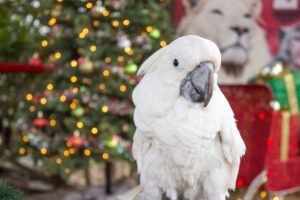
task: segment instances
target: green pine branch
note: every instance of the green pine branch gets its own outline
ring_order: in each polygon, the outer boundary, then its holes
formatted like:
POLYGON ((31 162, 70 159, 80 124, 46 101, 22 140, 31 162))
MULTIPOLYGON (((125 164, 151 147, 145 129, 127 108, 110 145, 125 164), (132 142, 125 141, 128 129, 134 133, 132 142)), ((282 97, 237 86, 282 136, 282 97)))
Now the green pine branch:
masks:
POLYGON ((23 192, 20 190, 6 183, 0 183, 0 200, 22 200, 23 198, 23 192))

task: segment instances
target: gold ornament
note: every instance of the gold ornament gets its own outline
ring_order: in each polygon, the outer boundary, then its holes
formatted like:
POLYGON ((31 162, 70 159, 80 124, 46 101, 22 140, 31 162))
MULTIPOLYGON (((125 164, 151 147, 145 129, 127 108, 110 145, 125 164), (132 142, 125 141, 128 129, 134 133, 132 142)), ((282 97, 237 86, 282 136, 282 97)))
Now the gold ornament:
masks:
POLYGON ((89 58, 85 58, 84 60, 79 66, 80 71, 84 73, 89 73, 93 72, 94 68, 93 64, 90 60, 89 58))

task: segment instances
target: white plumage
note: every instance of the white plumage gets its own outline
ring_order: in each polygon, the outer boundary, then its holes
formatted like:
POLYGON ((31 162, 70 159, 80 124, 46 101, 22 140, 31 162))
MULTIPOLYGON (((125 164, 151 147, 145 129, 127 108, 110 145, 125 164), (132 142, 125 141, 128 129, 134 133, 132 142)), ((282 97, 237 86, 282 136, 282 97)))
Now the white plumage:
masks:
POLYGON ((172 200, 176 200, 180 196, 190 200, 224 200, 228 193, 229 188, 234 190, 240 162, 240 157, 245 153, 245 146, 237 128, 233 113, 229 104, 217 85, 217 81, 214 81, 212 97, 206 107, 200 102, 193 102, 182 96, 180 90, 182 80, 201 63, 212 63, 214 76, 216 80, 221 61, 220 51, 213 42, 199 37, 190 35, 179 38, 156 52, 142 65, 138 73, 144 76, 133 92, 133 99, 135 106, 134 121, 137 128, 134 136, 133 147, 133 155, 137 162, 141 185, 143 189, 138 198, 148 200, 161 200, 163 193, 172 200))

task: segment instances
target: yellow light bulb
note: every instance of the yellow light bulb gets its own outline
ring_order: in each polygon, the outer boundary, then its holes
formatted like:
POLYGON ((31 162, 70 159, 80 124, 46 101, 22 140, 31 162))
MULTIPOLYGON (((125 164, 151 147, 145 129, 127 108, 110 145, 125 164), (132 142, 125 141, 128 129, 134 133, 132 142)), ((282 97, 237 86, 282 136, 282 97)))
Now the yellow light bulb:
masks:
POLYGON ((110 63, 112 61, 111 57, 106 57, 105 60, 106 63, 110 63))
POLYGON ((59 52, 55 52, 55 55, 54 56, 56 59, 60 59, 61 57, 61 53, 59 52))
POLYGON ((47 153, 47 149, 44 147, 40 149, 40 153, 43 155, 46 155, 47 153))
POLYGON ((70 80, 72 84, 73 83, 77 82, 77 77, 76 76, 72 76, 70 80))
POLYGON ((153 30, 152 26, 147 26, 146 29, 147 32, 152 32, 153 30))
POLYGON ((118 56, 117 58, 118 62, 124 62, 124 60, 125 60, 123 56, 118 56))
POLYGON ((86 2, 86 7, 87 9, 91 9, 93 6, 94 5, 90 2, 88 2, 87 4, 86 2))
POLYGON ((127 53, 129 53, 132 49, 130 47, 126 47, 125 49, 124 47, 124 52, 127 53))
POLYGON ((105 160, 109 159, 109 154, 107 153, 103 153, 102 156, 103 159, 105 160))
POLYGON ((125 19, 124 21, 123 19, 123 24, 124 26, 128 26, 130 23, 131 22, 127 19, 125 19))
POLYGON ((62 164, 62 159, 61 158, 57 158, 56 161, 56 162, 58 165, 62 164))
POLYGON ((89 33, 89 29, 87 28, 83 28, 82 31, 82 33, 87 34, 89 33))
POLYGON ((30 106, 29 109, 30 112, 34 112, 36 110, 35 107, 36 106, 30 106))
POLYGON ((128 88, 124 85, 122 85, 121 84, 120 89, 121 92, 125 92, 127 89, 128 88))
POLYGON ((72 110, 76 108, 77 106, 78 105, 74 102, 73 101, 70 105, 70 107, 72 110))
POLYGON ((86 156, 90 156, 91 154, 91 150, 87 149, 84 150, 84 155, 86 156))
POLYGON ((28 101, 32 100, 33 97, 32 94, 28 93, 26 96, 26 98, 28 101))
POLYGON ((72 145, 72 143, 68 141, 67 144, 66 142, 67 147, 71 147, 72 145))
POLYGON ((103 113, 107 113, 109 110, 108 106, 107 105, 103 105, 105 106, 102 106, 102 111, 103 113))
POLYGON ((50 26, 53 26, 56 22, 57 21, 56 18, 51 18, 48 22, 49 27, 50 26))
POLYGON ((54 87, 52 83, 48 83, 47 86, 47 90, 49 90, 49 91, 53 90, 54 87))
POLYGON ((20 149, 19 147, 19 153, 20 155, 24 155, 26 152, 25 148, 21 147, 20 149))
POLYGON ((64 150, 63 154, 66 158, 67 157, 70 155, 68 150, 64 150))
POLYGON ((77 127, 77 128, 81 129, 81 128, 85 127, 84 126, 83 122, 79 121, 79 123, 78 121, 76 125, 77 127))
POLYGON ((56 126, 56 120, 52 119, 50 121, 50 126, 52 126, 52 127, 56 126))
POLYGON ((104 10, 102 13, 103 16, 105 17, 109 16, 110 12, 108 10, 104 10))
POLYGON ((100 26, 100 22, 98 20, 94 20, 93 22, 93 26, 97 27, 100 26))
POLYGON ((47 40, 43 40, 41 43, 41 46, 44 47, 48 46, 48 41, 47 40))
POLYGON ((133 55, 134 53, 135 52, 131 49, 128 53, 128 55, 133 55))
POLYGON ((97 49, 98 48, 94 45, 93 44, 90 48, 90 51, 95 52, 97 49))
POLYGON ((78 64, 76 60, 71 60, 70 64, 71 66, 71 67, 75 68, 78 64))
POLYGON ((58 3, 62 3, 64 1, 62 0, 57 0, 58 3))
POLYGON ((160 46, 163 47, 167 45, 166 41, 162 40, 161 42, 160 40, 160 46))
POLYGON ((101 91, 105 90, 105 85, 106 84, 103 83, 99 84, 99 90, 101 90, 101 91))
POLYGON ((69 151, 70 154, 74 154, 75 153, 75 149, 74 148, 70 148, 69 151))
POLYGON ((112 24, 114 27, 118 27, 119 25, 119 21, 115 20, 114 21, 113 19, 112 24))
POLYGON ((61 95, 60 97, 60 101, 63 102, 67 101, 66 100, 66 96, 65 95, 61 95))
POLYGON ((85 34, 81 32, 79 35, 79 39, 80 38, 82 39, 86 37, 86 34, 85 34))
POLYGON ((95 135, 96 134, 98 133, 98 129, 95 127, 94 126, 91 130, 91 133, 95 135))
POLYGON ((26 135, 22 137, 23 142, 27 143, 29 140, 28 135, 27 137, 26 135))
POLYGON ((44 105, 47 103, 47 99, 43 97, 44 98, 41 98, 40 102, 43 106, 44 105))
POLYGON ((104 71, 103 69, 103 76, 107 77, 107 76, 111 75, 110 74, 109 70, 105 69, 104 71))
POLYGON ((78 88, 76 87, 72 89, 72 93, 76 94, 77 92, 78 94, 78 88))

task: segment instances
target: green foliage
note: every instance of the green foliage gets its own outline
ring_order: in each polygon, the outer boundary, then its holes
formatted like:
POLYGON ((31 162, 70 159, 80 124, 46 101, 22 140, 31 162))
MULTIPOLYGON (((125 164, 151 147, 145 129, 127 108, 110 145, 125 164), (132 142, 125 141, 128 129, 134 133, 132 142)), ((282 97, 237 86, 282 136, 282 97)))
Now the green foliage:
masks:
POLYGON ((22 200, 23 198, 23 192, 16 188, 11 186, 6 183, 0 183, 0 200, 22 200))

